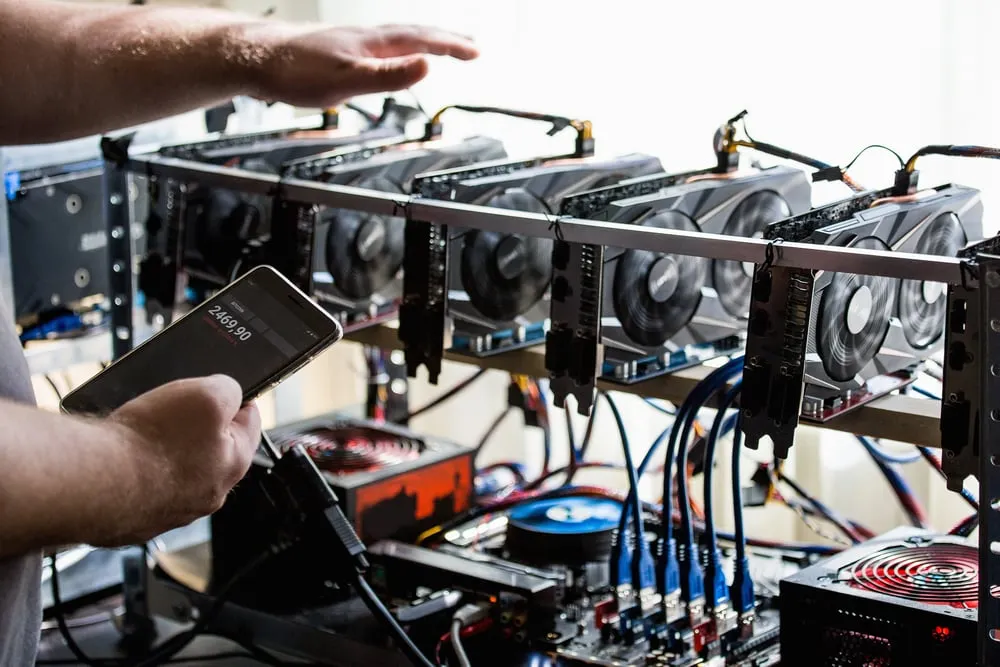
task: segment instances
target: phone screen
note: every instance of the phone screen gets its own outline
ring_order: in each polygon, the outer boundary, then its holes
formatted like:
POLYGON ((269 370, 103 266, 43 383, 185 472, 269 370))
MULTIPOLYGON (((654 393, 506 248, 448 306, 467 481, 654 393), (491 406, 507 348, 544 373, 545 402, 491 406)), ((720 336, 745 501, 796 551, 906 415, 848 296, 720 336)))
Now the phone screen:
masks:
POLYGON ((246 400, 251 399, 341 337, 342 331, 338 323, 270 267, 260 267, 250 272, 144 343, 67 396, 62 403, 63 410, 73 413, 106 414, 139 395, 174 380, 217 374, 231 375, 242 386, 246 400))

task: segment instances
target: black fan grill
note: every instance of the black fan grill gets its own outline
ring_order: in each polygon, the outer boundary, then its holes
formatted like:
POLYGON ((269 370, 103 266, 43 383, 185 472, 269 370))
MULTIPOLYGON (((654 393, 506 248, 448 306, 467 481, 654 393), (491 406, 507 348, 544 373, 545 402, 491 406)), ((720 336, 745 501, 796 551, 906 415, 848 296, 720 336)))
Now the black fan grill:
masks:
POLYGON ((978 594, 978 550, 972 546, 948 543, 937 543, 917 546, 894 546, 874 552, 841 571, 838 579, 860 589, 912 601, 968 608, 977 606, 978 594))
MULTIPOLYGON (((836 381, 845 382, 851 380, 870 362, 881 347, 889 330, 895 288, 893 279, 877 276, 869 276, 847 273, 836 273, 822 295, 817 326, 817 350, 827 374, 836 381)), ((888 251, 888 246, 877 237, 865 237, 850 245, 855 248, 888 251)))
MULTIPOLYGON (((945 292, 946 286, 940 283, 907 279, 900 282, 899 309, 900 319, 906 339, 914 348, 923 349, 932 345, 943 335, 947 301, 945 292)), ((950 211, 939 215, 927 225, 915 248, 916 253, 954 257, 966 242, 966 236, 958 216, 950 211)))
MULTIPOLYGON (((722 234, 750 238, 755 237, 760 238, 769 224, 791 216, 791 210, 786 200, 774 191, 762 190, 752 193, 740 202, 730 216, 722 230, 722 234)), ((746 317, 749 311, 753 265, 731 260, 714 260, 713 265, 713 284, 718 294, 719 301, 728 314, 734 317, 746 317)))
POLYGON ((418 458, 423 449, 422 443, 418 440, 406 438, 372 428, 359 426, 340 426, 328 428, 317 428, 287 436, 278 443, 283 450, 297 444, 301 445, 320 470, 337 474, 349 474, 382 469, 418 458))
MULTIPOLYGON (((186 201, 186 214, 190 222, 186 225, 205 266, 231 280, 234 267, 242 256, 245 243, 270 233, 271 201, 268 196, 260 194, 241 193, 230 190, 215 188, 197 188, 186 201)), ((233 161, 232 165, 247 170, 262 173, 277 174, 277 170, 265 160, 260 158, 248 158, 241 162, 233 161)))
MULTIPOLYGON (((405 220, 401 217, 378 215, 341 209, 326 211, 324 218, 330 223, 326 240, 326 265, 338 290, 352 299, 365 299, 391 282, 400 270, 405 255, 405 220)), ((403 188, 398 184, 382 176, 375 175, 359 179, 352 186, 372 190, 403 195, 403 188)))
MULTIPOLYGON (((465 233, 460 269, 461 282, 471 304, 484 316, 499 321, 510 321, 526 311, 543 297, 551 279, 551 256, 553 244, 551 240, 497 232, 473 230, 465 233)), ((486 206, 537 213, 550 213, 549 209, 544 202, 524 189, 512 188, 489 199, 486 206)))
MULTIPOLYGON (((626 335, 636 343, 647 346, 658 346, 667 341, 689 322, 700 304, 702 287, 708 275, 709 261, 704 258, 631 249, 624 252, 618 260, 612 286, 614 311, 626 335)), ((642 226, 696 232, 700 231, 699 226, 688 216, 680 212, 671 210, 658 212, 642 222, 642 226)))

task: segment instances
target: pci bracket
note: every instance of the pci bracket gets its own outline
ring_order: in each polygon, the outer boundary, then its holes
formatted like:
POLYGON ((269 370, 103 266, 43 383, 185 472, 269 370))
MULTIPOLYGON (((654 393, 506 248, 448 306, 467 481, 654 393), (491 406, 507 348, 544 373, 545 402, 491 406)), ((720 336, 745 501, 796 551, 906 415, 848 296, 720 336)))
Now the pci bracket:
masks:
POLYGON ((772 440, 775 456, 784 459, 793 445, 804 393, 803 372, 814 278, 811 270, 777 266, 769 263, 755 266, 749 316, 741 401, 742 411, 742 426, 748 447, 756 450, 765 436, 772 440))

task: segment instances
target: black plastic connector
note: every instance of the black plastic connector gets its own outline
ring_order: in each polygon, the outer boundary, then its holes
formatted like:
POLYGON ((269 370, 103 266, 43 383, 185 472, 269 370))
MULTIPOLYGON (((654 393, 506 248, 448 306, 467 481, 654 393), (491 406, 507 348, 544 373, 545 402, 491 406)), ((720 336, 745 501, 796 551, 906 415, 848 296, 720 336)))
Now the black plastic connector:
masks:
POLYGON ((838 166, 830 166, 813 172, 811 176, 812 182, 837 181, 842 181, 844 176, 844 170, 838 166))
POLYGON ((904 169, 901 169, 895 172, 894 185, 892 191, 892 196, 902 196, 916 192, 918 185, 918 181, 919 171, 915 171, 909 172, 904 169))
POLYGON ((335 563, 332 570, 339 568, 351 568, 359 572, 367 571, 366 547, 341 509, 336 495, 327 483, 313 461, 300 445, 294 445, 285 451, 272 469, 271 477, 279 483, 305 527, 304 538, 315 543, 321 554, 328 555, 335 563))
POLYGON ((439 122, 429 122, 425 124, 425 130, 423 140, 427 141, 440 138, 443 133, 443 124, 439 122))

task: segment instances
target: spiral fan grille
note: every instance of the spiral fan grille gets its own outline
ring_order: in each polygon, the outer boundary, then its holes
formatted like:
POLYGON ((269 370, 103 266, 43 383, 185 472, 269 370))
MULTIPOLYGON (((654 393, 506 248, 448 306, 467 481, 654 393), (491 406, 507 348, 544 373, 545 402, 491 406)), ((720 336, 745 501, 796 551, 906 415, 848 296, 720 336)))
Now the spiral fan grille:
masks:
MULTIPOLYGON (((206 266, 228 278, 241 254, 245 242, 268 233, 270 229, 271 205, 269 197, 265 195, 244 193, 216 188, 198 188, 189 199, 186 209, 189 214, 187 227, 206 266)), ((235 160, 229 165, 260 173, 276 174, 274 167, 262 159, 250 158, 242 161, 235 160)))
MULTIPOLYGON (((398 274, 404 258, 405 248, 405 221, 402 217, 384 216, 339 209, 326 212, 326 217, 330 225, 326 239, 326 263, 335 285, 343 294, 354 299, 365 299, 389 283, 398 274)), ((403 190, 399 185, 381 176, 362 178, 351 186, 377 191, 402 194, 403 190)))
MULTIPOLYGON (((893 280, 885 277, 868 276, 846 273, 836 273, 823 293, 820 305, 817 339, 817 351, 829 376, 837 381, 844 382, 851 380, 870 362, 882 345, 889 330, 894 292, 893 280)), ((889 251, 888 246, 876 237, 865 237, 852 244, 853 248, 889 251)))
MULTIPOLYGON (((900 286, 899 306, 900 318, 907 341, 915 348, 922 349, 934 344, 943 334, 946 309, 946 301, 944 285, 927 281, 903 280, 900 286)), ((919 253, 954 257, 965 244, 966 237, 958 216, 950 211, 937 216, 927 227, 916 246, 915 252, 919 253)))
MULTIPOLYGON (((613 281, 613 305, 615 314, 627 336, 636 343, 648 346, 662 345, 688 323, 698 307, 701 297, 701 289, 707 277, 709 260, 697 257, 660 253, 644 250, 628 250, 619 258, 613 281)), ((698 232, 700 228, 690 217, 677 211, 662 211, 643 221, 642 226, 698 232)))
MULTIPOLYGON (((787 202, 779 195, 773 191, 766 190, 753 193, 740 202, 727 221, 722 231, 725 235, 739 236, 748 238, 762 235, 767 225, 790 216, 791 210, 787 202)), ((729 314, 735 317, 746 317, 749 309, 752 275, 745 268, 743 263, 731 260, 714 260, 713 265, 713 284, 718 293, 720 303, 729 314)))
POLYGON ((922 546, 895 546, 875 552, 842 571, 841 579, 860 589, 913 601, 967 608, 976 607, 978 597, 978 551, 969 545, 941 543, 922 546))
POLYGON ((291 435, 280 441, 279 446, 286 449, 296 444, 301 445, 320 469, 327 472, 339 474, 349 474, 381 469, 416 459, 423 449, 422 442, 366 427, 335 427, 314 429, 291 435))
MULTIPOLYGON (((484 316, 495 320, 506 321, 512 320, 526 311, 543 297, 551 279, 552 240, 526 237, 518 235, 476 230, 465 232, 460 271, 462 284, 472 305, 484 316)), ((487 201, 486 206, 537 213, 549 213, 545 203, 525 190, 513 188, 487 201)))

